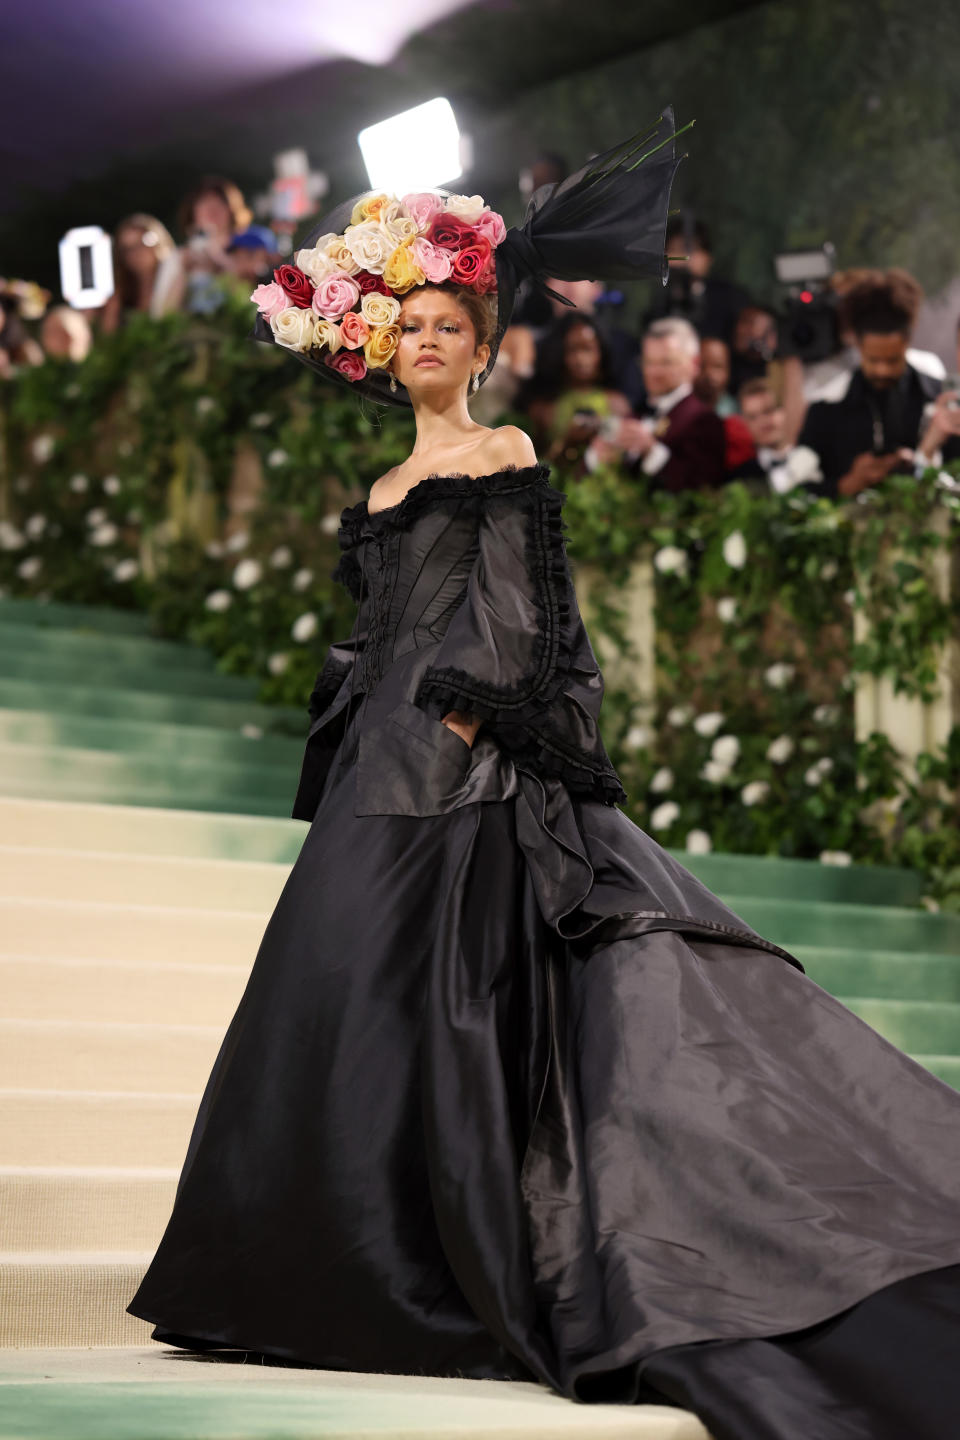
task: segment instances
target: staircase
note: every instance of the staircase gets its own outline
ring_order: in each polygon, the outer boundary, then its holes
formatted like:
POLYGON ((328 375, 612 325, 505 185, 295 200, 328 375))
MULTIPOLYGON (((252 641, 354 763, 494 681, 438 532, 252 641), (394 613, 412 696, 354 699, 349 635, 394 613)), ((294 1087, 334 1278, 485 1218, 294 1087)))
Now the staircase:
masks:
MULTIPOLYGON (((268 732, 281 717, 306 730, 307 716, 256 706, 251 682, 218 675, 203 651, 146 636, 140 616, 3 599, 0 603, 0 969, 0 1347, 43 1347, 48 1370, 50 1347, 144 1347, 151 1327, 124 1311, 166 1224, 199 1097, 263 933, 308 827, 288 818, 302 754, 302 740, 268 732)), ((960 918, 917 909, 919 880, 909 872, 753 857, 673 853, 759 931, 796 954, 816 981, 942 1078, 960 1088, 960 918)), ((661 1426, 616 1430, 612 1408, 586 1422, 588 1407, 569 1407, 582 1415, 575 1433, 706 1437, 692 1417, 664 1411, 661 1426)), ((569 1410, 551 1411, 547 1434, 562 1433, 569 1410)), ((463 1433, 496 1434, 490 1425, 463 1433)))

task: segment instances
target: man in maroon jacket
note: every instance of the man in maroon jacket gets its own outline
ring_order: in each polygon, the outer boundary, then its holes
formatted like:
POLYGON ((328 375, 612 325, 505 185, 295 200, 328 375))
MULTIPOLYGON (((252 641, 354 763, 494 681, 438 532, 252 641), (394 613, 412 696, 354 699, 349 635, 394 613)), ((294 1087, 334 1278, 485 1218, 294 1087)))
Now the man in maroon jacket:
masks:
POLYGON ((653 322, 645 332, 642 356, 643 377, 649 400, 649 417, 636 422, 624 422, 623 457, 627 469, 654 477, 656 487, 674 491, 720 487, 725 481, 725 437, 722 419, 693 393, 693 383, 700 366, 700 340, 691 323, 679 317, 669 317, 653 322))

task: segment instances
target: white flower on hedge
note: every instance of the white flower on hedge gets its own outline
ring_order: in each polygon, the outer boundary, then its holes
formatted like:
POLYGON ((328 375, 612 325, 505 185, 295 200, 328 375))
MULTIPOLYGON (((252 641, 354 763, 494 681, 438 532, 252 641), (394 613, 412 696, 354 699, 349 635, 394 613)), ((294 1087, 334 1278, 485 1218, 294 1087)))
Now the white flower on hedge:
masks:
POLYGON ((717 601, 717 614, 721 621, 725 623, 730 623, 735 619, 738 607, 738 600, 733 597, 723 597, 717 601))
POLYGON ((833 761, 828 757, 823 757, 808 767, 804 775, 804 782, 810 786, 816 786, 820 784, 822 779, 833 767, 833 761))
POLYGON ((710 835, 702 829, 693 829, 686 835, 685 847, 688 852, 696 854, 706 854, 712 852, 712 843, 710 835))
POLYGON ((853 608, 855 604, 856 594, 854 589, 850 589, 844 592, 843 597, 844 601, 849 607, 853 608))
POLYGON ((849 852, 841 851, 833 851, 825 850, 820 853, 819 858, 820 863, 829 865, 842 866, 849 866, 852 862, 852 857, 849 852))
POLYGON ((672 770, 668 767, 661 767, 655 773, 651 779, 649 785, 649 789, 656 793, 667 792, 672 788, 674 781, 674 776, 672 770))
POLYGON ((718 761, 712 759, 705 762, 700 771, 701 778, 712 784, 721 784, 730 776, 730 767, 718 761))
POLYGON ((683 575, 687 573, 688 563, 687 553, 681 548, 671 545, 667 545, 658 550, 653 557, 654 566, 660 573, 667 574, 675 573, 683 575))
POLYGON ((114 543, 119 538, 119 531, 116 525, 111 522, 106 522, 95 527, 90 536, 91 543, 99 547, 107 546, 114 543))
POLYGON ((249 423, 252 428, 265 428, 271 424, 274 418, 272 414, 268 412, 257 412, 249 418, 249 423))
POLYGON ((228 609, 232 603, 232 596, 230 592, 224 589, 219 589, 208 594, 205 600, 205 608, 214 612, 222 612, 228 609))
POLYGON ((816 723, 821 724, 830 724, 835 723, 839 716, 839 707, 829 704, 823 704, 816 706, 813 712, 813 718, 816 723))
POLYGON ((47 517, 41 513, 37 513, 28 517, 24 525, 24 530, 27 536, 34 539, 40 538, 44 534, 47 524, 47 517))
POLYGON ((10 551, 20 549, 27 543, 24 534, 8 520, 0 520, 0 549, 10 551))
POLYGON ((216 402, 214 398, 208 395, 204 395, 197 398, 195 405, 195 409, 198 416, 204 416, 214 409, 216 402))
POLYGON ((312 569, 304 567, 297 570, 292 577, 291 584, 292 588, 296 591, 301 592, 307 589, 313 581, 314 573, 312 569))
POLYGON ((87 525, 92 526, 100 525, 106 521, 108 512, 104 507, 98 507, 88 511, 85 517, 87 525))
POLYGON ((661 804, 654 809, 650 817, 650 825, 651 829, 659 830, 666 829, 676 821, 680 814, 680 808, 674 801, 668 801, 661 804))
POLYGON ((333 512, 327 512, 322 518, 320 522, 320 528, 323 533, 330 535, 338 533, 340 526, 341 513, 333 512))
POLYGON ((821 567, 820 572, 820 578, 825 581, 829 581, 835 578, 839 569, 838 561, 831 559, 825 562, 821 567))
POLYGON ((249 589, 260 580, 262 573, 262 567, 256 559, 246 558, 238 563, 233 572, 232 581, 235 588, 242 590, 249 589))
POLYGON ((745 565, 748 553, 745 539, 742 532, 738 530, 729 534, 725 539, 723 545, 723 556, 729 567, 739 569, 745 565))
POLYGON ((83 493, 87 491, 89 487, 89 480, 87 476, 81 473, 76 473, 69 479, 69 488, 76 493, 83 493))
POLYGON ((634 725, 628 728, 623 741, 625 748, 633 751, 642 749, 648 746, 652 738, 652 734, 649 728, 643 725, 634 725))
POLYGON ((274 568, 287 568, 292 564, 293 558, 293 553, 289 546, 281 545, 274 549, 269 558, 270 565, 274 568))
POLYGON ((784 734, 772 741, 766 751, 766 758, 774 763, 784 763, 794 754, 795 744, 791 737, 784 734))
POLYGON ((730 735, 724 735, 718 737, 713 743, 710 754, 712 760, 728 767, 733 767, 740 754, 740 743, 736 736, 730 735))
POLYGON ((268 657, 267 666, 269 673, 276 676, 284 673, 288 666, 289 662, 289 655, 285 652, 274 652, 268 657))
POLYGON ((288 453, 280 447, 271 450, 266 457, 267 465, 274 469, 282 466, 288 461, 289 457, 288 453))
POLYGON ((115 580, 119 582, 126 582, 136 577, 139 572, 139 563, 134 559, 129 558, 119 561, 114 567, 112 573, 115 580))
POLYGON ((318 622, 316 614, 312 612, 306 612, 298 617, 291 628, 292 638, 296 641, 302 643, 310 639, 318 632, 318 622))
POLYGON ((112 495, 118 494, 122 488, 120 478, 112 474, 105 477, 102 482, 102 487, 105 493, 112 495))
POLYGON ((31 444, 31 454, 36 462, 42 464, 47 462, 53 454, 55 449, 55 441, 53 437, 47 434, 42 434, 35 437, 31 444))
POLYGON ((708 738, 716 734, 724 721, 724 715, 720 712, 704 712, 696 717, 693 721, 693 728, 700 735, 708 738))
POLYGON ((796 666, 786 662, 776 662, 768 667, 763 674, 767 683, 771 688, 780 689, 784 688, 794 676, 796 666))
POLYGON ((741 791, 741 799, 745 806, 752 806, 761 803, 767 799, 770 789, 769 782, 758 780, 746 784, 741 791))
POLYGON ((204 547, 205 554, 210 558, 220 558, 224 553, 224 546, 220 541, 213 540, 206 543, 204 547))
POLYGON ((245 548, 249 542, 250 537, 249 532, 241 530, 236 532, 224 542, 224 547, 225 551, 233 553, 245 548))
POLYGON ((769 475, 772 487, 778 494, 787 494, 799 485, 819 481, 822 477, 819 456, 810 446, 793 446, 783 464, 772 466, 769 475))
POLYGON ((241 734, 244 738, 259 739, 263 737, 263 731, 262 727, 254 723, 247 722, 241 728, 241 734))
POLYGON ((693 716, 693 707, 689 705, 679 705, 673 707, 667 712, 666 720, 672 727, 679 728, 687 724, 693 716))
POLYGON ((42 567, 42 562, 39 556, 30 556, 21 561, 17 568, 17 574, 24 579, 32 579, 38 574, 42 567))

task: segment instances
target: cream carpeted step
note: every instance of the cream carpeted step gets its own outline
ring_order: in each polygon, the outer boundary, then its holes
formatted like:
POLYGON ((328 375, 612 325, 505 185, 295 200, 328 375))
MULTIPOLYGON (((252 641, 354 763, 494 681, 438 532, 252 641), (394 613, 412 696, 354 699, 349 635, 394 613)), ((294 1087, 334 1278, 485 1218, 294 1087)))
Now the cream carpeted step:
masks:
POLYGON ((0 994, 3 998, 3 1011, 8 1017, 24 1020, 95 1021, 137 1023, 147 1017, 155 1024, 226 1025, 241 998, 250 967, 169 962, 160 964, 119 961, 113 962, 9 956, 0 952, 0 994))
POLYGON ((42 1089, 10 1088, 0 1089, 0 1158, 4 1164, 19 1167, 142 1167, 153 1169, 182 1166, 202 1092, 129 1094, 116 1091, 58 1090, 50 1087, 42 1089))
POLYGON ((149 1337, 151 1326, 123 1309, 137 1289, 154 1252, 126 1252, 110 1249, 104 1251, 48 1250, 36 1251, 0 1251, 0 1347, 16 1346, 123 1345, 143 1344, 149 1337))
POLYGON ((77 850, 63 846, 32 846, 0 843, 0 894, 25 899, 73 900, 167 905, 256 912, 270 915, 291 869, 289 865, 191 857, 147 856, 116 851, 77 850))
POLYGON ((3 1245, 7 1251, 30 1252, 39 1250, 146 1251, 156 1248, 172 1210, 179 1170, 175 1168, 19 1167, 0 1165, 0 1212, 3 1216, 3 1245))
POLYGON ((0 1019, 0 1088, 125 1090, 138 1093, 201 1090, 207 1078, 224 1035, 224 1026, 128 1024, 0 1019))
POLYGON ((60 958, 152 962, 197 960, 206 964, 252 965, 268 919, 262 913, 188 907, 92 902, 18 899, 0 896, 0 935, 5 953, 42 958, 60 958))

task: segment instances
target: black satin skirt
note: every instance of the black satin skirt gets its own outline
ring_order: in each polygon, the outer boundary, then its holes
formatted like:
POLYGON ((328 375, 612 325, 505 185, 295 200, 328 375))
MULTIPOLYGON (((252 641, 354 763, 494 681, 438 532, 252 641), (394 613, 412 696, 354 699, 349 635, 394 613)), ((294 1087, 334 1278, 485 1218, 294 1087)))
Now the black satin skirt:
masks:
MULTIPOLYGON (((153 1338, 189 1349, 235 1348, 293 1364, 356 1371, 539 1381, 577 1401, 675 1404, 697 1413, 716 1440, 955 1440, 960 1419, 960 1100, 778 957, 668 931, 613 942, 584 959, 546 923, 517 829, 519 799, 465 805, 440 816, 354 815, 353 713, 301 851, 265 930, 250 977, 203 1094, 167 1229, 128 1311, 155 1324, 153 1338)), ((640 831, 616 808, 578 801, 571 810, 596 865, 596 903, 629 904, 609 856, 629 856, 640 831)))

